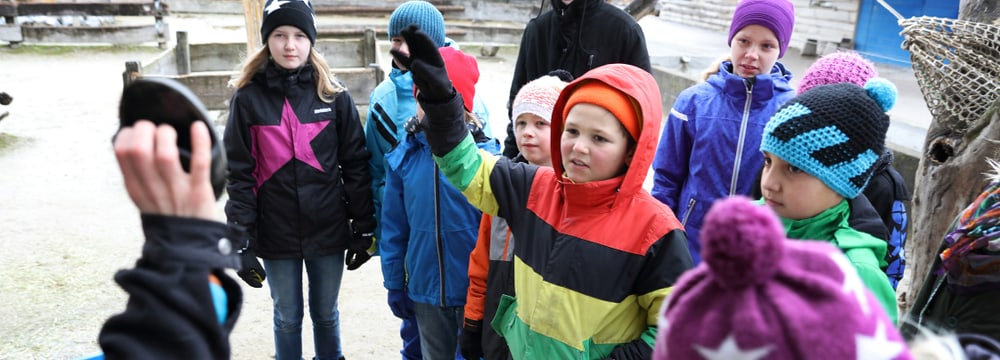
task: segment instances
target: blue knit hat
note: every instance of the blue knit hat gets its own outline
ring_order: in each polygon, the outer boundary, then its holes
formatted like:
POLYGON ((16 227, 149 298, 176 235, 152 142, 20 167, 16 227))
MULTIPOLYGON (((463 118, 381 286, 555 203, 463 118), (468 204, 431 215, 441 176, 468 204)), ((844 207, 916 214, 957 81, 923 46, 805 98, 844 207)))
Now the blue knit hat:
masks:
POLYGON ((317 29, 315 23, 315 14, 311 4, 308 0, 267 0, 263 12, 263 18, 261 28, 262 42, 266 44, 269 35, 276 28, 283 25, 288 25, 296 27, 303 31, 314 46, 317 35, 317 29))
POLYGON ((893 84, 879 77, 866 82, 865 89, 851 83, 843 83, 817 86, 790 100, 766 124, 760 148, 761 152, 768 152, 819 179, 833 190, 846 198, 854 198, 865 188, 873 173, 874 165, 884 150, 884 144, 889 122, 887 112, 895 102, 896 90, 893 84))
POLYGON ((743 0, 737 5, 732 17, 727 44, 731 46, 732 38, 743 28, 750 25, 761 25, 772 31, 779 42, 780 52, 778 58, 782 58, 788 48, 794 25, 794 6, 789 0, 743 0))
POLYGON ((415 24, 419 26, 420 30, 427 34, 438 48, 444 46, 445 40, 444 18, 440 11, 431 4, 425 1, 407 1, 396 8, 391 15, 389 21, 388 36, 391 38, 395 36, 401 36, 401 31, 410 25, 415 24))

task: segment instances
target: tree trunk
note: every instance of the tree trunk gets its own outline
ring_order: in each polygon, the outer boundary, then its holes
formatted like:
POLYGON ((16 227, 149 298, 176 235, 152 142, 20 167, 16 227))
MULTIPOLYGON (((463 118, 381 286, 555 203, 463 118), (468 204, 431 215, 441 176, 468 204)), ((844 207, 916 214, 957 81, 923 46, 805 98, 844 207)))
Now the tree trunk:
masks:
POLYGON ((1000 0, 961 0, 959 7, 959 19, 977 22, 998 24, 997 20, 1000 20, 1000 0))
MULTIPOLYGON (((984 174, 991 170, 985 158, 1000 159, 1000 101, 995 101, 988 111, 977 118, 963 118, 958 114, 943 112, 934 116, 928 129, 923 148, 923 152, 917 172, 910 217, 911 226, 905 247, 906 267, 904 277, 897 289, 897 297, 901 315, 907 313, 920 289, 937 254, 937 250, 954 218, 979 194, 987 183, 984 174)), ((999 0, 962 0, 960 7, 960 20, 993 23, 1000 15, 999 0)), ((925 96, 940 98, 946 95, 935 94, 933 89, 924 89, 925 96)))
POLYGON ((657 1, 651 0, 632 0, 622 9, 627 13, 631 15, 636 21, 647 15, 651 15, 658 16, 658 11, 655 6, 657 1))

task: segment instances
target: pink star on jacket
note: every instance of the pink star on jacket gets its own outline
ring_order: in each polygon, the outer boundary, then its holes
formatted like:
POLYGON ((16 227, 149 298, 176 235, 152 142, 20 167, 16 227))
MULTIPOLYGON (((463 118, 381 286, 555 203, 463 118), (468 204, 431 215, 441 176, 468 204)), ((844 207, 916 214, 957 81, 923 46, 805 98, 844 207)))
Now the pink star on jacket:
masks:
POLYGON ((294 158, 317 169, 321 172, 325 171, 319 162, 310 143, 327 125, 331 120, 318 121, 311 123, 302 123, 297 116, 286 99, 283 108, 279 125, 251 125, 251 135, 253 144, 252 157, 258 162, 254 174, 256 181, 255 191, 276 172, 294 158))

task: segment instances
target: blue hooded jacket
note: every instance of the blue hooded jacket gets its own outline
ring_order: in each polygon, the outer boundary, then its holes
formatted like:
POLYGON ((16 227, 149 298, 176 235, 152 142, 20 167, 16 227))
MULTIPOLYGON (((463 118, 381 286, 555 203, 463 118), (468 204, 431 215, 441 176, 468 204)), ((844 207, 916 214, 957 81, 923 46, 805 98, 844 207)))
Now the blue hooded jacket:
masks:
MULTIPOLYGON (((408 135, 403 125, 416 114, 416 101, 413 95, 413 82, 411 73, 392 67, 388 77, 375 88, 370 95, 367 121, 364 128, 366 144, 371 156, 369 160, 370 171, 372 176, 372 189, 377 223, 376 228, 376 239, 381 239, 381 210, 386 171, 385 167, 387 154, 397 146, 408 135)), ((478 95, 474 99, 474 107, 473 112, 483 124, 483 131, 487 137, 491 137, 489 122, 489 111, 478 95)))
POLYGON ((719 72, 710 76, 706 81, 692 86, 679 94, 666 120, 653 164, 654 174, 653 196, 668 205, 681 220, 687 233, 689 249, 695 264, 700 262, 699 231, 705 214, 715 200, 732 195, 750 195, 757 172, 762 168, 763 157, 759 147, 764 127, 769 118, 788 100, 796 95, 789 83, 792 75, 781 63, 775 63, 769 74, 762 74, 749 81, 732 73, 732 62, 725 61, 720 64, 719 72))
MULTIPOLYGON (((481 212, 470 204, 461 192, 451 185, 435 164, 423 132, 408 135, 397 147, 386 156, 387 170, 382 212, 382 238, 379 242, 384 283, 387 289, 400 290, 406 287, 410 299, 416 302, 450 307, 464 306, 469 282, 468 277, 469 256, 477 240, 481 212)), ((491 139, 478 146, 494 153, 499 152, 499 142, 491 139)))

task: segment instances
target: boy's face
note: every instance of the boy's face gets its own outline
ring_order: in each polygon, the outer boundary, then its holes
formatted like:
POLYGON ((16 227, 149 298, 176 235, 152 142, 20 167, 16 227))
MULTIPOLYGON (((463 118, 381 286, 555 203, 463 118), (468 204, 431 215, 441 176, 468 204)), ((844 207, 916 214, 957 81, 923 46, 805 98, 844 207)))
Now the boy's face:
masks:
POLYGON ((579 103, 572 108, 567 115, 561 137, 560 150, 564 169, 568 178, 577 183, 584 183, 609 179, 621 174, 631 160, 633 151, 628 149, 628 140, 625 132, 618 120, 612 113, 601 107, 586 103, 579 103))
POLYGON ((761 25, 748 25, 737 32, 734 36, 731 43, 731 57, 733 65, 733 73, 744 78, 749 78, 760 74, 769 73, 776 62, 780 53, 779 41, 771 30, 761 25))
POLYGON ((764 166, 761 181, 761 190, 766 203, 775 213, 784 218, 796 220, 810 218, 838 204, 843 198, 819 179, 792 165, 772 153, 764 152, 764 166))
POLYGON ((268 49, 272 58, 278 66, 287 70, 292 70, 297 69, 303 65, 308 61, 309 52, 311 48, 311 43, 308 36, 297 27, 288 25, 282 25, 274 29, 268 37, 267 42, 268 49))
MULTIPOLYGON (((407 56, 409 56, 408 47, 403 37, 399 36, 394 36, 390 38, 391 48, 401 52, 407 56)), ((403 65, 398 62, 393 57, 393 62, 397 68, 403 71, 409 70, 403 65)))
POLYGON ((514 133, 517 145, 519 151, 529 163, 542 166, 551 166, 550 141, 551 136, 549 122, 537 115, 529 113, 523 113, 516 118, 514 126, 514 133))

